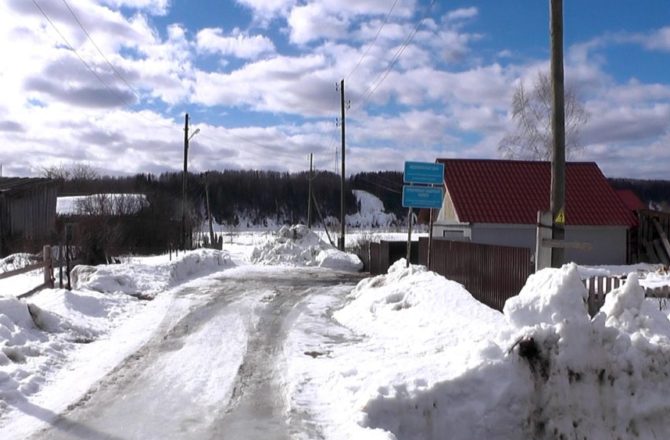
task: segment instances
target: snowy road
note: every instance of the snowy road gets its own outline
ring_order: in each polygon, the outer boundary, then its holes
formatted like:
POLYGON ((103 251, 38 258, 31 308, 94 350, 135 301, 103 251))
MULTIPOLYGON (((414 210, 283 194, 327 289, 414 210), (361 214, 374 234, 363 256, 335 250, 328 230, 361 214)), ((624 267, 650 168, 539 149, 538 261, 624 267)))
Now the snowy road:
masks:
POLYGON ((142 439, 146 438, 177 439, 185 438, 238 439, 288 439, 290 432, 303 432, 311 425, 304 415, 288 414, 285 389, 281 377, 283 343, 295 320, 301 313, 297 304, 313 295, 319 295, 338 285, 355 285, 361 276, 320 269, 293 269, 281 272, 260 267, 252 270, 228 271, 205 288, 183 290, 180 295, 194 298, 190 311, 175 323, 166 319, 152 339, 91 389, 85 396, 54 420, 48 428, 34 435, 33 439, 142 439))

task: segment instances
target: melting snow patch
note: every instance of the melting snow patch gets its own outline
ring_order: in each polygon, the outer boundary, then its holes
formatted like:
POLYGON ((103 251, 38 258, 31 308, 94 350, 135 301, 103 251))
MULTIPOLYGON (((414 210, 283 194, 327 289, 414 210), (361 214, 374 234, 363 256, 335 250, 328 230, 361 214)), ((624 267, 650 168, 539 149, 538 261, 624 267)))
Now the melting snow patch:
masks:
POLYGON ((339 270, 358 271, 364 267, 357 256, 339 251, 334 247, 320 239, 319 236, 303 225, 290 226, 284 226, 274 233, 261 245, 254 248, 251 255, 251 259, 254 263, 297 266, 316 266, 339 270))

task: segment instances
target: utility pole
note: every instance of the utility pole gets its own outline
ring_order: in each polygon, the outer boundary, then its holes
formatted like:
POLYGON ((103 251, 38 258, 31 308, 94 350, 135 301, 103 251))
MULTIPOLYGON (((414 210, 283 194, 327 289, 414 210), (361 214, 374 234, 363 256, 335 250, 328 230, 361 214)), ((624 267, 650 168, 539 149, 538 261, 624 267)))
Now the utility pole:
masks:
POLYGON ((185 115, 184 140, 183 171, 182 180, 182 186, 181 233, 180 241, 182 250, 186 250, 186 204, 187 182, 187 174, 188 150, 189 138, 188 134, 189 126, 189 116, 187 112, 185 115))
MULTIPOLYGON (((550 0, 551 66, 551 74, 553 101, 552 123, 553 143, 553 149, 551 175, 551 202, 553 241, 563 241, 565 237, 565 127, 563 49, 563 5, 562 0, 550 0)), ((552 267, 560 267, 564 261, 564 247, 552 247, 552 267)))
POLYGON ((313 153, 310 153, 309 160, 310 158, 308 185, 308 211, 307 218, 308 228, 312 229, 311 228, 312 224, 312 192, 313 170, 313 153))
POLYGON ((342 79, 340 83, 341 101, 341 178, 341 213, 340 217, 341 229, 339 249, 344 252, 345 244, 345 118, 344 79, 342 79))
POLYGON ((213 228, 212 216, 211 211, 210 203, 209 190, 208 191, 209 185, 208 178, 209 172, 205 172, 205 181, 206 203, 207 213, 209 225, 210 245, 212 249, 216 248, 215 245, 215 238, 213 228))

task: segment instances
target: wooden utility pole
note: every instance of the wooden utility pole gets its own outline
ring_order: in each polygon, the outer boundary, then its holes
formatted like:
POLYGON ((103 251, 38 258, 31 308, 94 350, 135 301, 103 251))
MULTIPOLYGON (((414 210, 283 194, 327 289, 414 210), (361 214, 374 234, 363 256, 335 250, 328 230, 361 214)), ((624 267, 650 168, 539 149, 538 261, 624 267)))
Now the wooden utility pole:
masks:
MULTIPOLYGON (((552 215, 552 221, 553 241, 563 241, 565 236, 565 127, 563 49, 563 7, 562 0, 550 0, 551 66, 552 96, 553 109, 552 116, 553 150, 551 174, 551 199, 550 208, 552 215)), ((560 247, 552 247, 552 267, 560 267, 564 261, 564 249, 560 247)))
POLYGON ((312 224, 312 192, 313 170, 313 153, 310 153, 309 159, 310 161, 309 169, 308 192, 308 209, 307 218, 308 228, 312 229, 311 228, 312 224))
POLYGON ((215 248, 215 238, 213 229, 212 214, 211 215, 210 200, 208 188, 209 186, 208 180, 208 176, 209 172, 205 172, 205 181, 206 203, 207 213, 209 225, 210 245, 211 248, 215 248))
POLYGON ((339 249, 344 252, 345 244, 345 102, 344 79, 342 79, 340 83, 341 101, 341 175, 341 213, 340 217, 341 229, 339 249))
POLYGON ((181 233, 180 242, 182 250, 186 250, 186 204, 187 182, 187 176, 188 148, 189 138, 188 134, 189 126, 189 116, 187 112, 185 115, 184 140, 183 171, 182 180, 182 186, 181 233))

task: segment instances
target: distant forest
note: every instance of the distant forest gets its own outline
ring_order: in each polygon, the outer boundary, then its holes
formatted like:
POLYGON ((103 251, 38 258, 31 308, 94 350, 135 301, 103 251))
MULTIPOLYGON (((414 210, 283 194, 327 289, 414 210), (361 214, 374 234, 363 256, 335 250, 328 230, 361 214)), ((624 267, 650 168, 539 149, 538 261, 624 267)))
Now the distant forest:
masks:
MULTIPOLYGON (((237 226, 244 221, 260 226, 267 218, 279 224, 286 223, 306 222, 308 197, 308 172, 297 173, 251 170, 227 170, 221 172, 215 171, 204 174, 188 174, 187 194, 189 213, 198 218, 204 218, 206 211, 205 184, 207 180, 212 214, 217 222, 237 226)), ((98 193, 145 193, 154 206, 173 218, 180 216, 182 183, 181 173, 143 174, 126 177, 103 177, 84 172, 67 175, 52 174, 58 181, 60 195, 74 195, 98 193)), ((392 212, 399 218, 404 218, 407 212, 401 207, 402 173, 397 171, 361 172, 352 176, 346 181, 347 201, 346 213, 351 214, 359 210, 352 190, 363 190, 375 195, 383 202, 387 212, 392 212)), ((313 180, 313 191, 322 216, 340 218, 340 176, 330 172, 320 171, 315 173, 313 180)), ((651 201, 665 210, 670 210, 670 181, 626 179, 608 179, 615 189, 632 189, 647 206, 651 201)), ((314 222, 320 221, 314 211, 314 222)))
MULTIPOLYGON (((221 172, 215 171, 204 174, 188 174, 187 190, 188 208, 193 220, 204 218, 206 213, 206 195, 208 191, 212 216, 218 222, 236 226, 245 221, 252 225, 262 225, 267 218, 278 224, 307 222, 309 176, 307 172, 294 173, 252 170, 227 170, 221 172)), ((162 210, 166 216, 179 219, 181 206, 182 173, 142 174, 131 176, 99 176, 89 173, 79 173, 64 174, 52 170, 47 176, 57 179, 60 196, 102 193, 145 193, 152 205, 162 210)), ((393 212, 401 219, 405 212, 401 206, 402 172, 366 172, 351 176, 346 183, 346 212, 351 215, 360 209, 352 190, 359 189, 372 193, 382 200, 387 212, 393 212)), ((318 171, 313 174, 313 192, 322 216, 340 218, 340 176, 330 172, 318 171)), ((319 222, 316 208, 313 213, 315 223, 319 222)))

